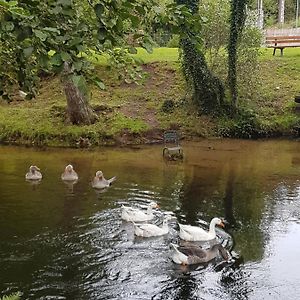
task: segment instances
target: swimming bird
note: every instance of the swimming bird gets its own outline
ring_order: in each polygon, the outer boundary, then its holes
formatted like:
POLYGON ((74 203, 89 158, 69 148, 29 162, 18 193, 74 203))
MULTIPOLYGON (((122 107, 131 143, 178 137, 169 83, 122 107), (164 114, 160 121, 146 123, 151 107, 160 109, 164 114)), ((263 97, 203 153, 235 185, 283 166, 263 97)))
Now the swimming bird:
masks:
POLYGON ((108 180, 104 178, 103 173, 102 171, 97 171, 94 178, 92 182, 92 187, 98 189, 103 189, 108 187, 116 180, 116 176, 115 176, 108 180))
POLYGON ((67 181, 74 181, 78 180, 78 175, 74 170, 72 165, 70 164, 66 166, 64 171, 61 176, 61 179, 67 181))
POLYGON ((223 259, 227 260, 228 262, 229 257, 228 253, 224 247, 220 244, 216 244, 214 245, 210 248, 206 250, 201 248, 202 247, 194 245, 184 246, 180 246, 173 244, 171 244, 175 251, 173 254, 172 259, 176 264, 188 265, 206 263, 212 260, 217 257, 220 253, 223 259))
POLYGON ((148 206, 146 211, 144 211, 138 208, 135 208, 122 206, 122 209, 121 218, 126 221, 130 222, 139 222, 148 221, 154 218, 154 215, 152 209, 154 208, 158 208, 158 207, 157 203, 153 202, 151 202, 148 206))
POLYGON ((162 227, 152 224, 137 224, 133 222, 134 226, 134 234, 137 236, 146 237, 161 236, 167 234, 169 231, 168 221, 171 220, 172 217, 170 215, 166 215, 163 221, 162 227))
POLYGON ((206 241, 214 239, 216 237, 215 226, 218 225, 222 227, 224 227, 225 226, 222 220, 218 218, 213 218, 210 223, 209 230, 208 232, 201 228, 196 226, 187 225, 179 224, 180 229, 179 236, 182 239, 188 241, 206 241))
POLYGON ((25 176, 26 180, 40 180, 42 179, 42 175, 39 168, 36 166, 30 166, 29 171, 30 172, 27 172, 25 176))

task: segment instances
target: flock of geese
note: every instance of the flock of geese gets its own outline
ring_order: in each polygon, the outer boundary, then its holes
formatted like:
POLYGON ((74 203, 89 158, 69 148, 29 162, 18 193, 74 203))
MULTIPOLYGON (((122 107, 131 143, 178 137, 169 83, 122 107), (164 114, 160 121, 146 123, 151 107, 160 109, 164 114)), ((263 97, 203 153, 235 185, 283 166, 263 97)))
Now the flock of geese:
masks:
MULTIPOLYGON (((115 176, 109 179, 105 179, 105 178, 102 171, 97 171, 92 181, 92 187, 98 189, 104 189, 108 187, 116 180, 115 176)), ((77 181, 79 177, 78 176, 78 175, 71 164, 70 164, 66 166, 64 171, 61 175, 61 179, 64 181, 73 182, 73 183, 77 181)), ((25 178, 27 180, 40 180, 42 179, 42 175, 41 171, 37 166, 33 165, 34 166, 30 166, 29 171, 26 173, 25 178)))
MULTIPOLYGON (((204 249, 194 242, 204 242, 214 240, 216 237, 216 232, 215 227, 216 225, 224 227, 224 224, 222 220, 218 218, 213 218, 210 223, 209 232, 200 227, 188 225, 178 224, 180 229, 179 236, 181 240, 185 241, 185 245, 176 245, 172 243, 171 245, 174 249, 172 259, 176 264, 187 265, 206 263, 221 255, 221 257, 227 261, 229 260, 229 255, 226 249, 220 244, 215 244, 208 249, 204 249)), ((134 235, 142 237, 152 237, 165 235, 169 233, 168 221, 174 218, 170 215, 165 215, 162 226, 160 227, 154 224, 148 223, 143 223, 137 224, 137 222, 149 222, 154 218, 153 209, 159 207, 155 202, 151 202, 148 206, 147 210, 143 210, 137 208, 122 206, 121 218, 125 221, 133 223, 134 229, 134 235)))
MULTIPOLYGON (((179 234, 180 239, 187 242, 182 245, 170 244, 174 249, 172 259, 176 264, 187 265, 206 263, 214 259, 220 255, 224 260, 229 261, 229 254, 225 248, 220 244, 215 244, 208 249, 204 249, 194 242, 202 242, 216 240, 216 232, 215 227, 216 225, 224 227, 223 221, 219 218, 213 218, 210 223, 209 230, 207 231, 200 227, 196 226, 178 224, 180 229, 179 234)), ((134 227, 134 235, 146 238, 151 237, 167 235, 169 231, 168 221, 174 218, 170 215, 165 215, 162 226, 158 226, 148 222, 154 219, 153 209, 158 208, 157 203, 151 201, 146 210, 139 208, 123 206, 122 204, 121 219, 132 223, 134 227)), ((112 177, 111 179, 105 179, 102 171, 97 171, 92 181, 92 187, 98 189, 104 189, 110 186, 116 179, 116 177, 112 177)), ((74 182, 78 180, 78 175, 75 171, 72 165, 68 164, 61 175, 61 179, 64 181, 74 182)), ((26 180, 42 180, 42 175, 41 170, 36 166, 31 166, 25 176, 26 180)))

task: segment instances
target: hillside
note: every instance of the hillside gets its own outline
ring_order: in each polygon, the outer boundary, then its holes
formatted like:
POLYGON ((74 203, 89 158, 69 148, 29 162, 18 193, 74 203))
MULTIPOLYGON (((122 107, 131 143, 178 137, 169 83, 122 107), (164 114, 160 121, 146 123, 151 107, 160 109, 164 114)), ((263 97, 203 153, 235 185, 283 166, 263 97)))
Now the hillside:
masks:
POLYGON ((150 143, 161 141, 163 131, 169 128, 178 130, 184 139, 196 139, 200 137, 240 137, 245 138, 279 136, 297 136, 300 122, 298 110, 294 100, 295 95, 300 93, 299 75, 300 69, 300 48, 286 49, 283 57, 277 56, 273 58, 271 50, 263 50, 260 69, 261 79, 261 86, 257 89, 255 98, 246 100, 243 104, 245 111, 250 111, 238 119, 232 120, 225 116, 212 117, 205 115, 200 115, 185 90, 185 83, 179 68, 177 48, 158 48, 150 55, 140 50, 138 55, 144 62, 142 66, 145 73, 144 83, 137 85, 133 83, 128 84, 118 80, 118 74, 108 70, 103 61, 96 66, 96 71, 106 84, 106 90, 100 90, 95 87, 91 87, 91 98, 90 103, 98 115, 99 121, 89 126, 73 126, 67 122, 65 111, 66 103, 59 77, 49 77, 42 80, 40 91, 36 99, 28 101, 17 97, 13 102, 7 103, 2 101, 0 107, 0 142, 5 143, 35 145, 83 147, 87 146, 150 143))

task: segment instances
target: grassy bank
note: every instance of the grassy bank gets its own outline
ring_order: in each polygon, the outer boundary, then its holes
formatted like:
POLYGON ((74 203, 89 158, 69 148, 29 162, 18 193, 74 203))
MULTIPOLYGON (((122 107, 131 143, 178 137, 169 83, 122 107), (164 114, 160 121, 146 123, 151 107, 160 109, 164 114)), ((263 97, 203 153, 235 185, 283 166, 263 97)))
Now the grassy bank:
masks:
POLYGON ((300 93, 299 75, 300 69, 300 48, 286 49, 283 57, 278 56, 272 57, 272 50, 263 51, 261 59, 261 84, 254 100, 248 101, 243 105, 252 112, 234 121, 224 117, 214 118, 198 114, 185 91, 185 84, 180 72, 178 62, 178 50, 173 48, 160 48, 154 50, 154 54, 148 54, 141 49, 137 56, 145 62, 143 66, 146 76, 143 85, 127 84, 118 80, 118 74, 108 70, 103 59, 97 61, 96 71, 106 84, 107 89, 102 91, 94 87, 91 88, 91 104, 99 116, 99 121, 89 126, 72 126, 67 121, 65 112, 66 104, 65 97, 59 79, 55 77, 48 78, 42 81, 39 94, 35 100, 28 101, 17 99, 9 104, 1 100, 0 109, 0 142, 34 145, 65 146, 76 146, 126 144, 156 142, 161 140, 161 133, 168 128, 178 129, 185 138, 192 139, 199 137, 228 136, 241 137, 291 135, 296 134, 300 119, 294 100, 295 95, 300 93))

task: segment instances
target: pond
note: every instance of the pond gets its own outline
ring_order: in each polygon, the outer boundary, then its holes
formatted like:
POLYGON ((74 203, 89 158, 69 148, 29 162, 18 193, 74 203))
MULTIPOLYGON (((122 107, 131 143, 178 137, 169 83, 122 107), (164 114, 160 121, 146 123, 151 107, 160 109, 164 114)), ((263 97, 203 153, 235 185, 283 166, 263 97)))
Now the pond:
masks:
POLYGON ((300 159, 299 142, 282 140, 262 141, 205 140, 183 144, 185 159, 181 162, 167 162, 162 159, 162 145, 134 148, 104 148, 92 150, 67 149, 36 149, 2 146, 0 151, 0 296, 19 291, 23 293, 22 299, 226 299, 298 299, 300 293, 299 276, 300 264, 300 159), (204 266, 198 265, 192 267, 177 265, 171 259, 173 251, 169 244, 178 242, 178 223, 197 225, 206 224, 215 216, 226 218, 225 236, 234 259, 230 264, 213 262, 204 266), (142 207, 152 201, 156 202, 161 206, 155 213, 154 223, 161 224, 163 213, 172 213, 177 218, 170 221, 170 231, 168 235, 154 238, 134 238, 133 224, 120 220, 121 205, 142 207), (118 176, 113 185, 103 192, 91 188, 91 180, 97 170, 102 170, 106 178, 118 176), (66 164, 72 164, 79 175, 79 180, 75 185, 63 183, 60 176, 66 164), (26 182, 24 176, 31 164, 39 165, 44 178, 37 184, 26 182))

